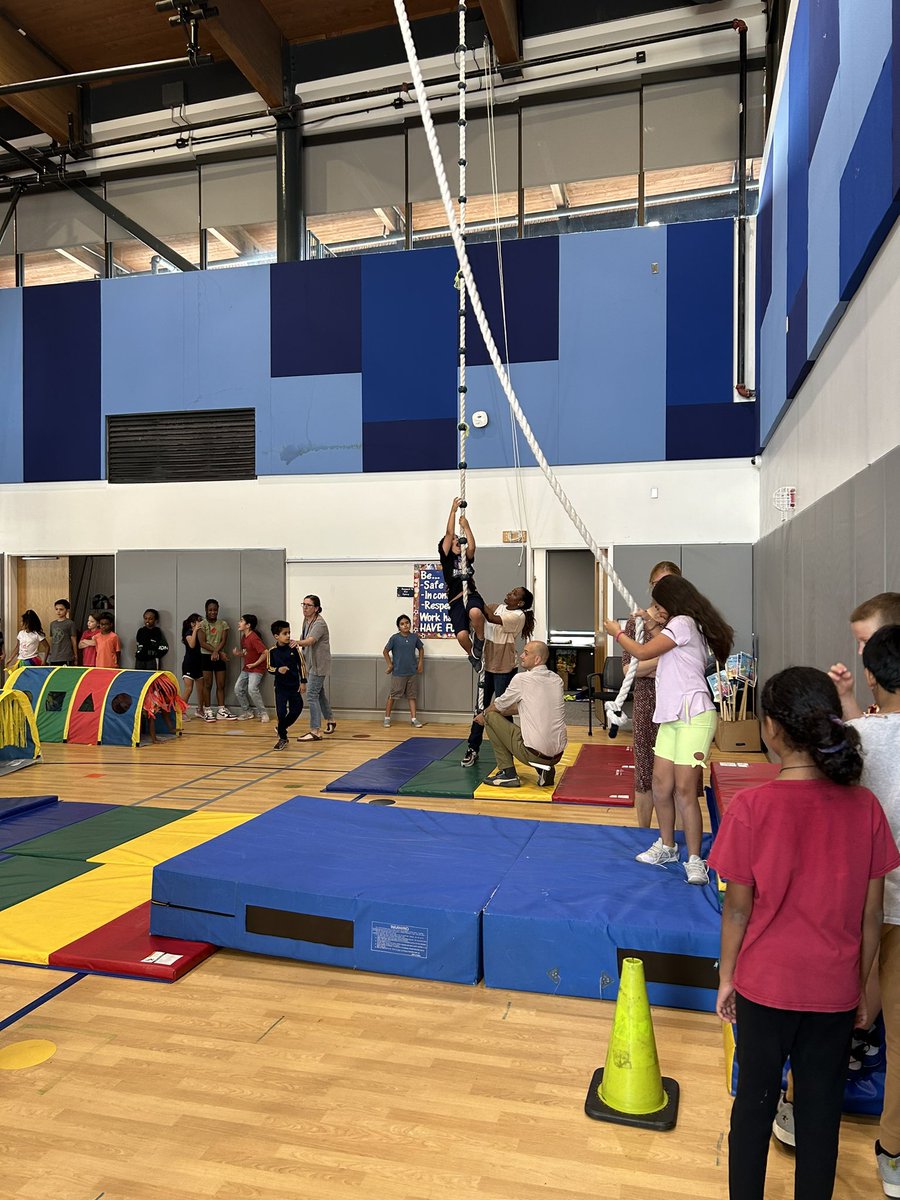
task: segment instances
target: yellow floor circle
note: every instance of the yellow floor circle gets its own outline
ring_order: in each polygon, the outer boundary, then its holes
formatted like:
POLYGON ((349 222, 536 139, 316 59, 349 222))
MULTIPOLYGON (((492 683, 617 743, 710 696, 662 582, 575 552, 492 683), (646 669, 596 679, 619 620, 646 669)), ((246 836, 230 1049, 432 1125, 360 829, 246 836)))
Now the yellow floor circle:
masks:
POLYGON ((0 1048, 0 1070, 16 1070, 38 1065, 46 1061, 54 1055, 57 1048, 55 1044, 47 1040, 30 1040, 16 1043, 0 1048))

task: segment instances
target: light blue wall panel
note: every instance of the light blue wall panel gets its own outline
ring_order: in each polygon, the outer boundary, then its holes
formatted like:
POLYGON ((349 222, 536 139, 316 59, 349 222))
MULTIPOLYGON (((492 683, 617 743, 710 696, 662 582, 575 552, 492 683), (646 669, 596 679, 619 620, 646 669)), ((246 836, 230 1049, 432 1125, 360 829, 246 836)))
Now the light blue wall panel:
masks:
POLYGON ((360 374, 339 374, 326 376, 281 377, 270 380, 270 402, 259 407, 257 419, 257 474, 285 474, 349 473, 362 471, 362 378, 360 374))
POLYGON ((570 235, 560 239, 559 464, 665 460, 666 425, 666 228, 660 227, 570 235))
POLYGON ((0 415, 3 433, 0 437, 0 483, 14 483, 23 481, 23 313, 21 289, 1 289, 0 294, 0 415))
MULTIPOLYGON (((785 323, 787 298, 787 232, 788 124, 786 119, 776 123, 772 137, 769 166, 773 178, 772 205, 772 248, 771 297, 761 329, 761 345, 764 349, 760 365, 759 393, 760 439, 764 445, 787 404, 785 323)), ((790 75, 785 75, 781 100, 782 111, 787 114, 789 101, 790 75)))
POLYGON ((186 378, 186 404, 203 409, 254 407, 267 395, 270 375, 270 314, 269 267, 222 269, 184 275, 185 305, 196 311, 197 353, 185 355, 186 378))
POLYGON ((855 5, 844 0, 840 7, 840 64, 810 166, 810 182, 808 308, 808 346, 811 357, 816 357, 846 308, 840 297, 840 181, 843 167, 850 156, 891 44, 892 34, 891 0, 867 0, 864 21, 855 5))
MULTIPOLYGON (((489 418, 488 426, 482 429, 471 428, 467 452, 467 461, 471 467, 507 467, 515 465, 509 405, 493 367, 481 365, 470 368, 467 373, 467 410, 470 427, 472 414, 479 410, 487 411, 489 418)), ((558 462, 559 400, 559 368, 555 361, 511 364, 510 376, 514 391, 545 457, 552 463, 558 462)), ((521 432, 516 424, 521 465, 535 466, 536 462, 521 432)))
POLYGON ((173 274, 101 281, 101 378, 103 415, 182 410, 186 400, 185 386, 187 347, 196 344, 196 305, 192 316, 186 302, 185 276, 173 274))

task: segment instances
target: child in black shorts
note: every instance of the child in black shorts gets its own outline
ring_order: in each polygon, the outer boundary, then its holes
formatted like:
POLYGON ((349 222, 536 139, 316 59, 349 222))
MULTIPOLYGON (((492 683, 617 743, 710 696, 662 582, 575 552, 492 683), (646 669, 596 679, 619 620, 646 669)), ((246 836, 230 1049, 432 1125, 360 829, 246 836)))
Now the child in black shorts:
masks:
POLYGON ((480 674, 483 663, 484 633, 484 601, 478 592, 474 577, 475 539, 465 514, 465 503, 456 497, 452 504, 445 533, 437 546, 447 592, 450 618, 457 640, 466 653, 474 670, 480 674), (461 507, 463 511, 460 517, 461 537, 455 532, 456 514, 461 507), (467 584, 465 601, 463 597, 463 581, 467 584))
MULTIPOLYGON (((184 649, 184 655, 182 667, 183 687, 183 700, 189 704, 195 685, 202 699, 202 690, 199 686, 203 677, 203 665, 199 637, 199 627, 203 617, 195 612, 183 621, 181 639, 184 649)), ((203 715, 202 705, 195 710, 199 716, 203 715)), ((188 707, 186 715, 194 715, 188 707)))

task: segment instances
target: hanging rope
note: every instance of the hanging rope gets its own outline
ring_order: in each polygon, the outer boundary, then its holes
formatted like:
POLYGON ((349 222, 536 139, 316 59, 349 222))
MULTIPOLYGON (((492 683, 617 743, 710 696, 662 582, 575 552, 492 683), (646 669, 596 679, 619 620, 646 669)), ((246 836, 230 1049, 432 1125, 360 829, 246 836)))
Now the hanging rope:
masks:
MULTIPOLYGON (((466 407, 467 386, 466 379, 466 289, 458 272, 455 283, 458 293, 458 455, 460 512, 460 564, 464 610, 468 601, 469 564, 467 554, 467 538, 462 524, 467 506, 466 487, 468 429, 466 407)), ((465 0, 460 0, 458 8, 458 95, 459 237, 465 244, 467 188, 466 96, 467 88, 466 70, 467 64, 466 23, 467 12, 465 0)))
MULTIPOLYGON (((404 0, 393 0, 412 77, 424 130, 459 266, 471 306, 499 381, 524 437, 549 485, 582 538, 632 611, 637 607, 634 599, 575 509, 545 457, 520 406, 492 335, 471 268, 462 231, 456 217, 435 131, 404 0)), ((621 706, 630 689, 639 662, 633 657, 617 700, 606 705, 607 712, 612 716, 622 711, 621 706)), ((460 72, 461 112, 464 112, 465 80, 465 61, 463 57, 460 72)), ((461 0, 459 7, 461 26, 460 44, 464 43, 465 1, 461 0)), ((637 640, 642 641, 643 623, 639 617, 636 623, 637 640)), ((465 392, 460 390, 460 411, 464 411, 465 392)), ((465 459, 460 457, 460 471, 463 476, 465 459)), ((464 213, 462 202, 459 210, 464 213)), ((465 354, 461 351, 461 363, 465 354)))

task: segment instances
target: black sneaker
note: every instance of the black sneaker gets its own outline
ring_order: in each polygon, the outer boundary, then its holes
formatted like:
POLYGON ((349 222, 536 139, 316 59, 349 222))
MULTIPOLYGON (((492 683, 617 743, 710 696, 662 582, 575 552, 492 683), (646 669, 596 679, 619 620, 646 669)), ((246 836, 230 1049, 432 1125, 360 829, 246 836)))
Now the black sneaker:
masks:
POLYGON ((479 756, 477 751, 470 747, 468 747, 460 765, 465 768, 470 768, 476 765, 479 756))
POLYGON ((494 787, 517 788, 521 786, 520 781, 516 773, 515 769, 511 767, 499 771, 494 775, 483 781, 494 787))
POLYGON ((484 646, 485 642, 484 639, 472 634, 472 657, 480 661, 483 657, 484 646))
POLYGON ((285 749, 288 747, 289 743, 288 739, 284 738, 280 738, 275 744, 273 748, 276 751, 280 751, 285 749))
POLYGON ((473 653, 468 654, 468 660, 473 670, 480 676, 484 669, 483 657, 478 657, 473 653))
POLYGON ((537 764, 531 764, 537 770, 537 787, 548 787, 554 784, 556 775, 554 765, 545 766, 541 766, 537 764))

